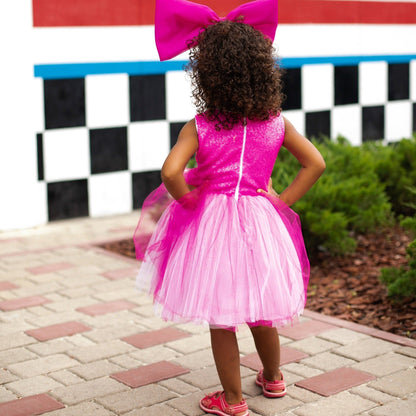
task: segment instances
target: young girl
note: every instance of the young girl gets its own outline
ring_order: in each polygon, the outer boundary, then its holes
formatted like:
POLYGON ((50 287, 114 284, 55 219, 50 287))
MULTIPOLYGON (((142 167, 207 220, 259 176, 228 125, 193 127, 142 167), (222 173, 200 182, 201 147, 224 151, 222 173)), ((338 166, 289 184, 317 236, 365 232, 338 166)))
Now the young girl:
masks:
POLYGON ((138 278, 138 286, 150 290, 162 318, 176 322, 209 323, 213 353, 223 392, 208 394, 199 404, 204 411, 218 415, 248 415, 248 407, 242 396, 239 354, 235 331, 239 324, 249 324, 264 369, 258 373, 255 383, 261 387, 265 397, 283 397, 286 392, 285 382, 279 369, 280 359, 279 335, 276 328, 292 322, 302 313, 306 300, 306 289, 309 276, 309 266, 297 216, 289 207, 308 191, 324 170, 325 164, 318 150, 281 115, 282 94, 279 69, 276 64, 272 43, 277 23, 277 0, 258 0, 241 6, 224 19, 219 19, 208 7, 182 0, 158 0, 156 6, 156 40, 161 59, 167 59, 191 47, 189 70, 193 83, 193 95, 197 109, 197 116, 185 125, 162 168, 163 184, 146 199, 135 235, 137 258, 143 261, 138 278), (302 166, 295 180, 279 196, 273 189, 270 177, 280 146, 287 148, 298 160, 302 166), (196 153, 197 168, 185 170, 190 159, 196 153), (149 219, 156 221, 153 232, 147 227, 149 219))

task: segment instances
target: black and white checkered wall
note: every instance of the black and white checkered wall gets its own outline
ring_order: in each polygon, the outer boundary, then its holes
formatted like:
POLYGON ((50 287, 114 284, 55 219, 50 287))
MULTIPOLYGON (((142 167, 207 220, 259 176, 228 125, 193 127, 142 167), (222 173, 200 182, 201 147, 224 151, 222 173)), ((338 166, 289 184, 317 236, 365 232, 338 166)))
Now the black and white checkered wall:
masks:
MULTIPOLYGON (((100 216, 126 213, 140 207, 146 195, 160 183, 160 169, 183 124, 193 117, 189 84, 181 70, 163 74, 143 75, 114 74, 106 75, 88 75, 82 78, 58 79, 44 79, 43 84, 44 112, 44 131, 37 132, 38 180, 46 182, 48 218, 54 220, 85 216, 100 216)), ((286 69, 284 114, 300 132, 308 137, 328 136, 334 138, 339 135, 346 137, 353 144, 358 145, 367 140, 385 139, 389 143, 411 135, 416 129, 416 61, 394 63, 380 62, 362 62, 357 65, 341 66, 330 64, 305 65, 286 69)))
POLYGON ((390 142, 411 136, 416 129, 416 100, 414 86, 416 82, 415 63, 363 62, 357 65, 337 66, 329 64, 308 65, 287 70, 286 79, 287 100, 285 106, 285 114, 308 138, 324 136, 334 138, 341 134, 353 144, 358 145, 367 140, 383 140, 390 142))
POLYGON ((158 75, 130 76, 126 74, 94 75, 73 79, 52 79, 43 81, 44 94, 45 130, 37 134, 38 163, 38 180, 47 182, 48 218, 52 220, 83 216, 98 216, 125 213, 140 207, 146 195, 160 183, 160 169, 185 120, 192 117, 190 103, 181 104, 181 96, 175 104, 173 98, 168 96, 167 91, 177 96, 176 90, 190 89, 181 71, 158 75))

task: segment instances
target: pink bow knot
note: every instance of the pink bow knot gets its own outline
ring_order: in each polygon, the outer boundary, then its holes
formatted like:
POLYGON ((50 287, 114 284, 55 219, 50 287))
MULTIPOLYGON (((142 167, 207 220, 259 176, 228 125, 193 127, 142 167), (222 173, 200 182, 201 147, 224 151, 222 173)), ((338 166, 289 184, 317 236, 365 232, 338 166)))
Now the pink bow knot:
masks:
POLYGON ((155 29, 155 34, 156 44, 161 61, 173 58, 191 47, 195 46, 194 40, 199 34, 203 30, 208 26, 224 20, 237 21, 241 18, 242 23, 250 25, 261 32, 273 41, 275 36, 276 29, 278 21, 278 15, 277 0, 259 0, 253 1, 243 4, 232 11, 225 17, 219 17, 212 9, 207 6, 185 0, 156 0, 155 29))

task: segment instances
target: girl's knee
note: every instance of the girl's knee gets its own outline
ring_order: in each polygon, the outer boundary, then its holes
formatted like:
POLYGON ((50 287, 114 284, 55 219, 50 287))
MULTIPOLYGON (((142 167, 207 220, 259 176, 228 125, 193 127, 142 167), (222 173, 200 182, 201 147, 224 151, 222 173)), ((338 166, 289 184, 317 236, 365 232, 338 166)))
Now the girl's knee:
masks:
POLYGON ((236 327, 234 326, 226 327, 222 327, 213 325, 209 325, 210 330, 212 333, 212 330, 222 330, 230 332, 236 332, 236 327))
POLYGON ((277 329, 275 327, 264 325, 249 325, 251 331, 253 335, 257 335, 275 334, 277 333, 277 329))

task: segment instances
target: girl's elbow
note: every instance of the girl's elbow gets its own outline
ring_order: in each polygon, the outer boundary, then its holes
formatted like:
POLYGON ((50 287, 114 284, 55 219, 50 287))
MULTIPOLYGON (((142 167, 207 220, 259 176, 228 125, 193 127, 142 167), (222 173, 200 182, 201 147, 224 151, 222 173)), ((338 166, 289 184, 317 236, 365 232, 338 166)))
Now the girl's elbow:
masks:
POLYGON ((318 178, 323 174, 326 168, 326 165, 323 159, 321 160, 317 160, 312 164, 310 166, 311 172, 318 178))
POLYGON ((163 183, 165 183, 169 181, 172 177, 172 173, 165 169, 162 169, 161 172, 161 178, 163 183))
POLYGON ((312 171, 319 176, 325 171, 326 167, 326 166, 325 162, 323 158, 316 158, 316 159, 310 162, 311 163, 303 167, 307 167, 312 173, 312 171))
POLYGON ((177 175, 178 173, 176 170, 171 168, 167 166, 163 166, 161 172, 161 178, 164 184, 165 183, 169 183, 173 181, 177 175))
POLYGON ((168 169, 166 165, 163 165, 161 171, 161 178, 164 183, 171 175, 170 169, 168 169))
POLYGON ((326 164, 323 158, 322 158, 318 165, 318 169, 320 170, 321 174, 325 171, 326 167, 326 164))
POLYGON ((318 154, 317 154, 314 160, 315 169, 321 174, 325 171, 326 167, 326 164, 324 159, 320 153, 318 154))

